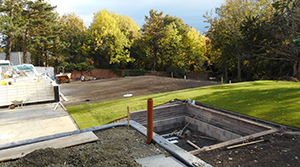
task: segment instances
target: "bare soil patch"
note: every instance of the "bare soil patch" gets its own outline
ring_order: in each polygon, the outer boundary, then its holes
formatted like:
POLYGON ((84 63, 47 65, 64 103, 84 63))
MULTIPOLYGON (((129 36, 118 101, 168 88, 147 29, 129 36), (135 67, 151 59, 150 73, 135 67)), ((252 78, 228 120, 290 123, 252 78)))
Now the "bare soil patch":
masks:
POLYGON ((300 134, 287 134, 279 132, 278 133, 270 134, 254 140, 264 139, 266 141, 259 143, 228 150, 226 148, 214 150, 206 152, 200 153, 197 157, 216 167, 240 166, 241 167, 284 167, 282 166, 298 167, 300 164, 300 134))
POLYGON ((111 100, 123 98, 123 95, 128 94, 133 94, 133 96, 152 94, 174 91, 205 86, 216 85, 220 83, 208 81, 190 80, 178 79, 165 77, 147 76, 139 76, 137 77, 120 78, 112 79, 107 79, 91 81, 81 82, 82 81, 72 83, 64 84, 60 84, 60 91, 71 101, 63 103, 67 106, 98 102, 111 100))

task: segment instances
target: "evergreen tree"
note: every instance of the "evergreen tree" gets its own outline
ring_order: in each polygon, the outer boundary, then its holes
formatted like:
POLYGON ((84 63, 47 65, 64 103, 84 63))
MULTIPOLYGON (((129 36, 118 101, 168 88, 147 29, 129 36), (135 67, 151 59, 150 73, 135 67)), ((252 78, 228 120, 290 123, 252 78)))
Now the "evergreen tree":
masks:
POLYGON ((3 42, 5 46, 6 60, 10 60, 11 51, 14 38, 18 36, 21 32, 24 27, 23 28, 22 19, 22 13, 24 5, 24 1, 20 0, 2 0, 4 1, 0 1, 0 31, 4 38, 3 42))
POLYGON ((52 6, 46 2, 42 0, 38 0, 34 2, 30 1, 28 5, 27 15, 28 19, 27 29, 25 31, 25 43, 27 43, 27 39, 29 43, 24 45, 28 46, 32 54, 31 54, 34 59, 36 65, 47 65, 49 60, 49 56, 55 56, 56 52, 57 45, 63 45, 60 40, 59 37, 63 32, 62 26, 60 26, 58 20, 59 18, 57 13, 53 13, 56 6, 52 6))

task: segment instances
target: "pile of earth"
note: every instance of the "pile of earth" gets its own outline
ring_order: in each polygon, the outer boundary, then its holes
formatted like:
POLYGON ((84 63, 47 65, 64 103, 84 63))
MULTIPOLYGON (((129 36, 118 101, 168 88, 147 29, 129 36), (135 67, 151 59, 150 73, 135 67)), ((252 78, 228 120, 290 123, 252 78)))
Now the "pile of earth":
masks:
POLYGON ((291 76, 285 76, 287 77, 283 77, 279 80, 282 81, 287 81, 294 82, 298 82, 300 81, 296 78, 291 76))

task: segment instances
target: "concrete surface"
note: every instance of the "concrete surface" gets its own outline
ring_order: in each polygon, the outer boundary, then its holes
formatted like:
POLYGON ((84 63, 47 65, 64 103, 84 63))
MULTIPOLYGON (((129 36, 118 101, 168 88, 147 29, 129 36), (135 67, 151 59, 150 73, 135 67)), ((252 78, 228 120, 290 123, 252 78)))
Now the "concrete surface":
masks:
POLYGON ((168 166, 173 167, 187 167, 187 166, 179 161, 173 157, 165 157, 165 156, 161 154, 159 155, 138 159, 134 160, 138 163, 144 167, 164 167, 168 166))
POLYGON ((10 109, 0 109, 0 145, 35 138, 66 132, 74 131, 79 129, 78 127, 68 112, 66 112, 59 106, 54 112, 53 109, 56 103, 52 103, 48 104, 42 104, 19 107, 12 110, 10 109))

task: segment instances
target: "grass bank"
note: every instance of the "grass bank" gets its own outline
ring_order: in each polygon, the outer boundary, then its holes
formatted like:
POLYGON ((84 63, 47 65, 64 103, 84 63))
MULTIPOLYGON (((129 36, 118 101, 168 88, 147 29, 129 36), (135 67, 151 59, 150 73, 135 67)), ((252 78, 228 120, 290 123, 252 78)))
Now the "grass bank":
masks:
POLYGON ((290 126, 292 126, 300 128, 300 113, 299 109, 300 101, 300 83, 279 81, 257 81, 253 82, 247 82, 232 84, 212 86, 176 91, 156 94, 133 97, 97 103, 66 107, 81 129, 85 128, 106 124, 117 119, 127 116, 127 106, 130 106, 131 111, 146 109, 147 98, 153 98, 154 102, 154 105, 159 105, 174 99, 180 99, 184 100, 188 98, 206 104, 239 113, 290 126))

